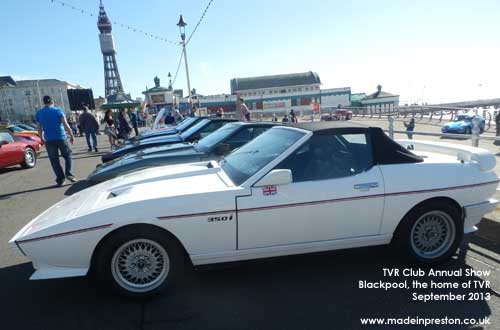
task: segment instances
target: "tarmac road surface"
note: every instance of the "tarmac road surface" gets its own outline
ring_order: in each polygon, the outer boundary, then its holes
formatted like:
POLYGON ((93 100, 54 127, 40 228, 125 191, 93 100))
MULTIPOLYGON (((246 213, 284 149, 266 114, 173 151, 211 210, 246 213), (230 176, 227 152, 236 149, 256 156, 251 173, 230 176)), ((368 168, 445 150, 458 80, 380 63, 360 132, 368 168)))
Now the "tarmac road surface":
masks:
MULTIPOLYGON (((0 170, 0 301, 1 329, 253 329, 398 329, 402 326, 361 326, 360 318, 410 317, 431 318, 455 317, 460 319, 489 317, 490 324, 482 326, 429 326, 425 329, 500 329, 500 244, 488 234, 499 228, 495 222, 489 223, 484 235, 468 237, 456 258, 439 269, 463 269, 490 270, 491 274, 485 278, 491 285, 491 289, 452 289, 453 294, 489 293, 489 300, 463 301, 412 301, 413 290, 395 289, 387 291, 379 289, 358 289, 359 281, 429 281, 433 278, 404 277, 387 278, 382 268, 401 270, 410 266, 401 263, 389 247, 375 247, 316 254, 269 259, 221 266, 206 267, 197 271, 189 270, 181 282, 164 295, 147 302, 129 300, 111 294, 108 289, 87 278, 60 279, 43 281, 28 281, 33 266, 22 257, 15 256, 7 247, 7 241, 25 224, 38 214, 77 189, 77 185, 54 188, 54 177, 45 151, 36 167, 30 170, 12 168, 0 170)), ((84 178, 100 161, 100 154, 88 153, 84 138, 77 138, 74 147, 74 173, 79 178, 84 178)), ((482 281, 479 277, 434 278, 437 281, 450 281, 462 284, 471 280, 482 281)), ((101 135, 99 141, 102 151, 109 151, 105 138, 101 135)), ((430 290, 416 290, 424 295, 430 290)))

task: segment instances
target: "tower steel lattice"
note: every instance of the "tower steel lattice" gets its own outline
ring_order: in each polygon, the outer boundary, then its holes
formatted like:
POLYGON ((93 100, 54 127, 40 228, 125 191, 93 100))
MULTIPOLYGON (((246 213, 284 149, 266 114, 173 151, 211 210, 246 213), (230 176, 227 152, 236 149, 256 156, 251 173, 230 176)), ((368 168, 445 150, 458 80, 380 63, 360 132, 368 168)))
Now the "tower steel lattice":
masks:
POLYGON ((100 32, 99 38, 101 50, 103 55, 104 67, 105 91, 105 96, 116 94, 123 93, 123 87, 120 76, 116 60, 116 54, 113 36, 112 33, 112 25, 105 11, 103 4, 101 0, 97 26, 100 32))

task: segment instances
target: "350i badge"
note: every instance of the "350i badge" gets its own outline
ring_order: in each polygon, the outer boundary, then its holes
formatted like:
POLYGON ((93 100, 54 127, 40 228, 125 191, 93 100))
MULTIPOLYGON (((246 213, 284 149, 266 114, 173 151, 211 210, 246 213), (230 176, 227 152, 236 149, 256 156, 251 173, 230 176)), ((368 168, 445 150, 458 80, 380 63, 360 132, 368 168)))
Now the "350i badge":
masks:
POLYGON ((233 220, 233 216, 232 214, 228 216, 210 217, 208 218, 208 222, 216 222, 225 221, 229 221, 233 220))

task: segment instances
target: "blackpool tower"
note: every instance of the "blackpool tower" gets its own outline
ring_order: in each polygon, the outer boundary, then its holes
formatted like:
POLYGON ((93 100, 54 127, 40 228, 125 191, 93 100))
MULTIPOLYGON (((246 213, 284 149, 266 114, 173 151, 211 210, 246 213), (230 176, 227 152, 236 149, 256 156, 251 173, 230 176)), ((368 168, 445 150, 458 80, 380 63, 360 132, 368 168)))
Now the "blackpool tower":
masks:
POLYGON ((106 98, 111 95, 119 94, 123 94, 123 88, 115 56, 116 54, 113 36, 111 33, 112 29, 111 23, 105 11, 101 0, 100 3, 100 7, 98 19, 98 28, 100 32, 99 38, 100 40, 100 45, 103 56, 104 64, 105 90, 105 94, 106 98))

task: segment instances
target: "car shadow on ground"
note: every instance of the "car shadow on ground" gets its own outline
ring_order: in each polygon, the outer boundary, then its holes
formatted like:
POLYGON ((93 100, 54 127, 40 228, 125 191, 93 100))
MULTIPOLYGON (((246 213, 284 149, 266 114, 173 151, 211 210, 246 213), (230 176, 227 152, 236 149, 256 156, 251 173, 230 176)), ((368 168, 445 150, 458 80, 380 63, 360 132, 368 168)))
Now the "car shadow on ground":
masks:
POLYGON ((19 171, 23 170, 23 168, 19 166, 10 166, 12 167, 2 168, 0 170, 0 175, 3 174, 13 172, 19 171))
MULTIPOLYGON (((106 287, 86 278, 62 279, 42 281, 27 281, 32 269, 29 263, 0 269, 0 279, 6 299, 0 300, 0 307, 3 313, 2 326, 6 329, 202 329, 361 329, 360 318, 369 317, 434 317, 481 318, 493 314, 487 302, 413 302, 411 290, 397 289, 388 291, 377 289, 358 289, 359 281, 398 281, 415 279, 406 277, 390 278, 384 277, 382 268, 408 268, 386 247, 371 247, 308 255, 293 256, 206 267, 196 271, 188 269, 179 283, 164 294, 148 301, 136 301, 116 296, 106 287)), ((465 269, 470 267, 459 256, 438 269, 465 269)), ((476 278, 458 278, 461 283, 476 278)), ((453 293, 466 293, 467 290, 457 289, 453 293)), ((450 290, 432 290, 436 293, 445 293, 450 290)), ((418 277, 418 281, 425 281, 426 277, 418 277)), ((377 325, 377 329, 395 329, 381 327, 377 325)), ((420 293, 430 293, 426 290, 420 293)))
POLYGON ((15 192, 5 194, 1 194, 0 196, 0 200, 9 198, 13 196, 34 192, 52 189, 62 188, 60 187, 59 187, 55 184, 54 184, 50 186, 36 188, 32 189, 15 192))

